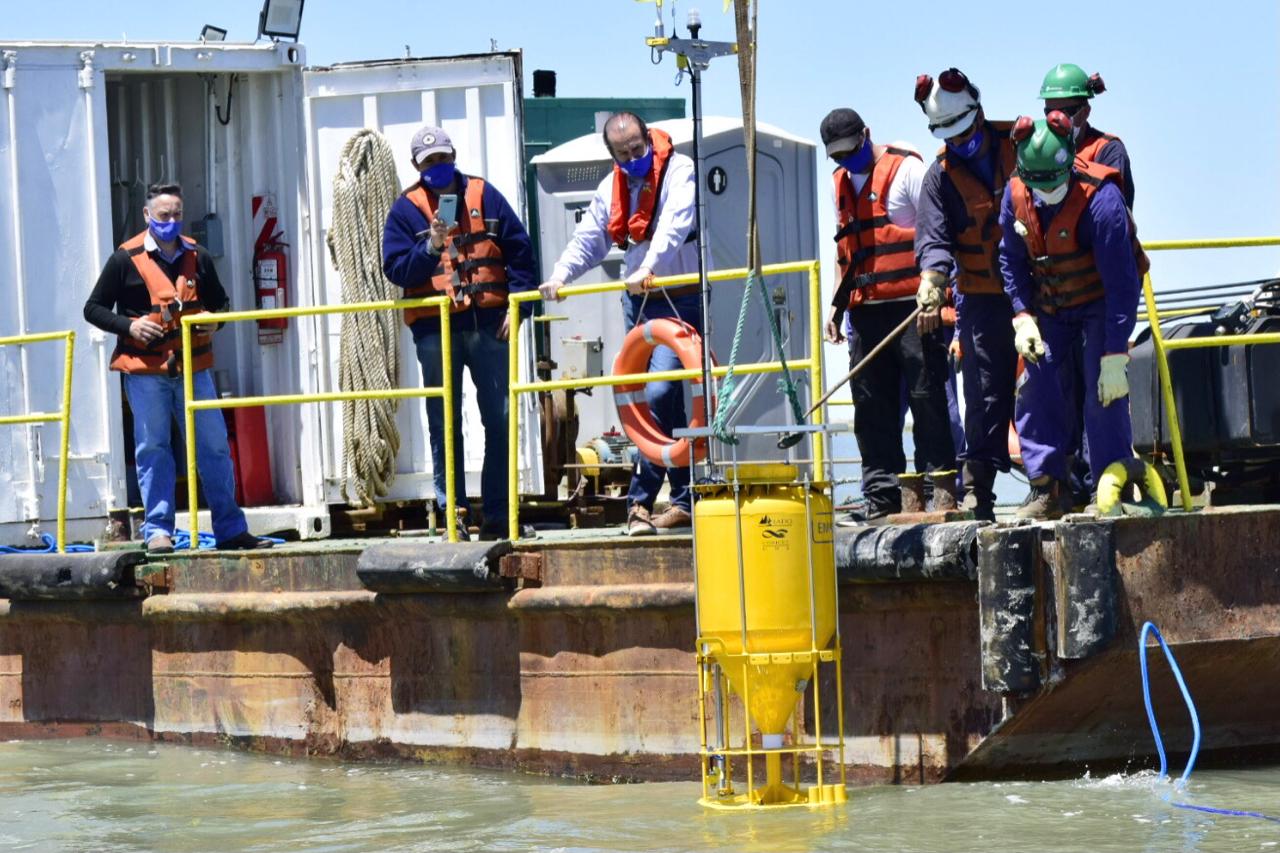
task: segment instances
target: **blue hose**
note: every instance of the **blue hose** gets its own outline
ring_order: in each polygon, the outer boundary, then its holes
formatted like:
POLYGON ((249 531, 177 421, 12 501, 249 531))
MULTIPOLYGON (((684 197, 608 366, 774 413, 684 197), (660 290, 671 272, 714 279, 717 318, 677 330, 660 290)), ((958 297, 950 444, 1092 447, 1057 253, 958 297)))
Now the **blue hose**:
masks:
MULTIPOLYGON (((1144 703, 1159 759, 1159 778, 1168 778, 1166 754, 1152 704, 1147 661, 1148 635, 1153 633, 1168 661, 1191 717, 1193 729, 1193 742, 1186 767, 1175 785, 1175 790, 1184 790, 1195 764, 1200 747, 1201 737, 1200 723, 1194 702, 1173 654, 1154 623, 1146 621, 1141 630, 1139 640, 1139 657, 1144 703)), ((1251 817, 1280 824, 1280 818, 1256 812, 1230 809, 1223 809, 1172 801, 1168 794, 1162 798, 1172 806, 1183 809, 1221 815, 1251 817)))
MULTIPOLYGON (((41 533, 40 537, 43 547, 22 547, 0 546, 0 554, 30 554, 53 553, 58 549, 55 537, 48 533, 41 533)), ((92 552, 96 549, 91 545, 74 544, 66 546, 66 553, 79 553, 92 552)))

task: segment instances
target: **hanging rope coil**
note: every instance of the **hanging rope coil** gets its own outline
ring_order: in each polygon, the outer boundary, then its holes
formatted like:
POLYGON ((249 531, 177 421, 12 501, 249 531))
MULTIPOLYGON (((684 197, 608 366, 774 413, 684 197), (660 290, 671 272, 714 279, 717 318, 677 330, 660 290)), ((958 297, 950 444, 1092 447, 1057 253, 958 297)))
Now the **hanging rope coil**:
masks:
MULTIPOLYGON (((355 133, 343 147, 333 185, 333 221, 327 239, 332 261, 340 276, 343 304, 399 298, 401 291, 385 279, 382 269, 382 235, 387 216, 400 191, 392 149, 383 135, 367 129, 355 133)), ((344 470, 342 492, 345 500, 359 506, 368 506, 388 493, 401 440, 395 421, 398 401, 393 399, 343 401, 344 470)), ((389 390, 398 386, 401 327, 398 310, 344 314, 341 320, 339 384, 341 390, 389 390)))

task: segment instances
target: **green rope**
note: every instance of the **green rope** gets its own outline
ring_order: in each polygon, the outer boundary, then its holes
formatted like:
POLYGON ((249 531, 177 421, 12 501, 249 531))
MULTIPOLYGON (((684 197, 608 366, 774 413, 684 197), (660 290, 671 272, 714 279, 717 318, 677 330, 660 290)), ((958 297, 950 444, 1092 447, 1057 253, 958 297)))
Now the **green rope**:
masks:
POLYGON ((712 426, 713 435, 725 444, 738 445, 738 439, 729 432, 729 422, 738 404, 736 393, 738 389, 735 371, 741 342, 744 335, 749 303, 753 289, 760 294, 762 306, 768 319, 772 338, 782 366, 782 377, 778 381, 779 390, 783 392, 789 401, 797 424, 803 423, 804 417, 797 390, 785 358, 781 330, 769 299, 763 277, 752 271, 748 276, 741 303, 726 375, 719 387, 719 403, 712 426))

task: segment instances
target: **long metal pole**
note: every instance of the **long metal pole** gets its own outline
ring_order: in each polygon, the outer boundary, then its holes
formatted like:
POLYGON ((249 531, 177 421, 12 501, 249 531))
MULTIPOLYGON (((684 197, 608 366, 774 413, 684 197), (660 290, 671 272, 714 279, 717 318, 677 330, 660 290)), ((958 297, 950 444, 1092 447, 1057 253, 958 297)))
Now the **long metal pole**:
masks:
POLYGON ((57 553, 65 553, 67 545, 66 532, 66 509, 70 419, 72 400, 72 387, 75 334, 74 330, 66 332, 61 420, 60 451, 57 509, 57 553))
MULTIPOLYGON (((710 372, 712 327, 710 308, 710 287, 708 275, 707 246, 707 219, 702 184, 703 169, 702 154, 702 112, 701 73, 696 64, 691 62, 693 125, 693 148, 697 245, 702 321, 702 360, 704 393, 702 399, 704 423, 712 422, 711 401, 717 390, 710 372)), ((708 472, 713 471, 715 460, 713 442, 708 438, 706 462, 708 472)))
POLYGON ((453 373, 452 332, 451 314, 447 309, 442 308, 439 313, 442 355, 442 375, 444 426, 446 534, 447 541, 453 543, 458 541, 456 494, 456 480, 458 473, 455 467, 454 451, 456 439, 454 428, 453 373))
POLYGON ((184 408, 189 524, 189 550, 198 550, 199 544, 197 481, 198 476, 196 430, 196 412, 191 405, 194 399, 193 359, 191 345, 191 323, 181 323, 181 332, 183 367, 182 373, 184 394, 184 408))

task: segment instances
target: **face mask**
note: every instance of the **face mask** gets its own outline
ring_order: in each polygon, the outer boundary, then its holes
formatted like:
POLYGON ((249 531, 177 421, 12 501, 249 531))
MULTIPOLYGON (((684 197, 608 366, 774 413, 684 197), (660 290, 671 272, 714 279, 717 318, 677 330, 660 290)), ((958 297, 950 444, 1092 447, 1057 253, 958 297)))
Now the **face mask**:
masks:
POLYGON ((431 189, 442 189, 448 186, 454 179, 456 172, 456 165, 452 162, 443 162, 431 166, 420 172, 422 179, 431 189))
POLYGON ((1069 181, 1065 181, 1058 187, 1051 190, 1044 190, 1037 188, 1032 188, 1032 192, 1039 201, 1047 205, 1055 205, 1061 203, 1064 199, 1067 193, 1069 186, 1069 181))
POLYGON ((1080 135, 1082 131, 1082 126, 1077 125, 1073 125, 1072 132, 1072 136, 1073 142, 1078 142, 1080 135))
POLYGON ((181 231, 182 224, 182 220, 177 219, 166 222, 159 222, 154 220, 150 220, 149 225, 151 231, 156 240, 163 243, 171 242, 177 239, 181 231))
POLYGON ((873 159, 873 151, 869 140, 865 139, 862 146, 856 151, 845 158, 838 161, 839 165, 851 173, 861 174, 870 166, 873 159))
POLYGON ((620 167, 629 177, 639 179, 646 177, 649 173, 651 169, 653 161, 653 151, 651 145, 642 157, 628 161, 624 163, 619 163, 620 167))
POLYGON ((984 139, 984 132, 980 127, 973 135, 968 142, 961 145, 955 145, 947 141, 947 148, 958 156, 964 159, 969 159, 976 155, 982 146, 984 139))

